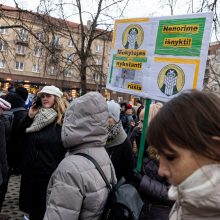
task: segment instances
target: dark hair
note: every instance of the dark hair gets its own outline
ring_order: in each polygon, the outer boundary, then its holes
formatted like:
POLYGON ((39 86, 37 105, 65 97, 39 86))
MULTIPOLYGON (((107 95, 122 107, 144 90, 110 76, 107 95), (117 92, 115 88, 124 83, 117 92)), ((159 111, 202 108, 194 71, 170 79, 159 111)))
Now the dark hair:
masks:
POLYGON ((17 87, 15 90, 15 94, 16 92, 19 96, 20 94, 20 96, 25 102, 27 100, 28 94, 28 90, 26 88, 22 87, 17 87))
POLYGON ((147 141, 149 145, 154 146, 160 153, 164 153, 167 150, 172 152, 173 150, 170 144, 193 151, 205 157, 216 161, 220 161, 220 98, 216 94, 209 92, 187 91, 174 98, 165 104, 158 113, 151 121, 147 133, 147 141))
POLYGON ((121 108, 124 107, 125 107, 125 112, 127 109, 127 103, 125 102, 121 103, 120 104, 121 108))
POLYGON ((137 33, 138 35, 138 29, 133 27, 133 28, 130 29, 128 33, 130 34, 132 30, 135 30, 137 33))

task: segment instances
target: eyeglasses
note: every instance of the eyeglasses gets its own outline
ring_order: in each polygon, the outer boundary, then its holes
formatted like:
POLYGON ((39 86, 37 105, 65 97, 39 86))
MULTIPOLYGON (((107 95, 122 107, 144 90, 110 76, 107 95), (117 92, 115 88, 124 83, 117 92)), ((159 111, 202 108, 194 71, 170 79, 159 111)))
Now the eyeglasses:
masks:
POLYGON ((51 94, 43 94, 39 97, 42 98, 46 98, 44 97, 48 98, 52 96, 51 94))

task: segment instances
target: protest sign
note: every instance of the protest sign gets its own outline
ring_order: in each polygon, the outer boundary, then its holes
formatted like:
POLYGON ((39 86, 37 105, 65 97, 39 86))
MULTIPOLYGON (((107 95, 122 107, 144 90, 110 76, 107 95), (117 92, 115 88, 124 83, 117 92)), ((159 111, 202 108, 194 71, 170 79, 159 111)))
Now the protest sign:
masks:
POLYGON ((167 101, 175 96, 183 90, 192 89, 202 89, 211 32, 213 13, 199 13, 195 14, 175 16, 126 19, 116 20, 113 35, 110 64, 107 81, 107 89, 130 94, 142 97, 163 101, 167 101))

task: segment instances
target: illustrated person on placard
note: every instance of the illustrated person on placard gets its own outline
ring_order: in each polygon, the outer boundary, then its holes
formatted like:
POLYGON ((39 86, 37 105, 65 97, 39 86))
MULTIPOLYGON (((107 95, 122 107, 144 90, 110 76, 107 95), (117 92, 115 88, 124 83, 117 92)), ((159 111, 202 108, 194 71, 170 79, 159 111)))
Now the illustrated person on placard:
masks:
POLYGON ((137 42, 138 38, 138 29, 133 27, 133 28, 130 29, 128 33, 128 37, 127 42, 125 46, 126 49, 138 49, 138 47, 139 47, 137 42))
POLYGON ((175 94, 178 93, 177 86, 177 80, 178 76, 177 75, 177 71, 174 69, 171 69, 167 70, 165 74, 163 86, 162 85, 161 90, 165 95, 170 96, 175 94))
POLYGON ((125 81, 127 76, 128 72, 126 69, 122 69, 122 76, 121 74, 122 81, 121 88, 124 88, 125 81))

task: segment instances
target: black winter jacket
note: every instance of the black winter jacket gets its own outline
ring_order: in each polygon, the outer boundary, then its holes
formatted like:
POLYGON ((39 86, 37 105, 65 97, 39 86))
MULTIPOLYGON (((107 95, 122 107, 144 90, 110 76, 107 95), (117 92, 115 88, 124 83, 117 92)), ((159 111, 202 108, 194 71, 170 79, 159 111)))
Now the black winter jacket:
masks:
POLYGON ((156 159, 153 159, 148 156, 145 156, 143 160, 143 166, 142 171, 143 177, 139 186, 139 191, 143 199, 149 203, 154 203, 165 204, 169 203, 168 196, 168 191, 169 185, 166 180, 162 177, 158 175, 159 163, 156 159))
POLYGON ((132 177, 133 173, 134 165, 134 156, 132 150, 131 144, 129 139, 127 137, 123 143, 106 149, 109 155, 115 169, 116 176, 118 181, 119 181, 122 176, 125 177, 126 180, 130 181, 132 177))
MULTIPOLYGON (((34 216, 38 219, 42 219, 46 208, 46 196, 47 186, 50 178, 52 174, 57 167, 60 162, 64 157, 65 152, 61 140, 61 126, 53 122, 41 130, 36 132, 26 133, 25 138, 25 149, 23 157, 22 166, 22 171, 20 193, 19 204, 21 210, 28 213, 32 216, 34 216)), ((27 116, 22 122, 20 126, 24 133, 27 127, 29 127, 33 120, 27 116)))
POLYGON ((158 174, 159 162, 155 159, 150 158, 146 153, 144 156, 143 162, 142 173, 143 176, 139 186, 138 190, 145 204, 144 207, 142 215, 141 220, 160 220, 158 219, 168 220, 169 218, 169 213, 172 207, 173 203, 173 201, 168 200, 168 191, 169 185, 166 180, 165 178, 159 176, 158 174))
POLYGON ((9 102, 11 105, 11 109, 23 107, 24 109, 14 112, 14 114, 13 123, 11 127, 10 136, 7 142, 7 147, 6 145, 7 151, 8 163, 10 168, 20 168, 22 156, 23 156, 24 146, 23 139, 24 141, 24 136, 23 132, 19 129, 19 125, 24 118, 25 118, 27 114, 27 110, 24 108, 25 104, 24 100, 17 94, 15 93, 8 93, 5 98, 5 100, 9 102))
POLYGON ((3 115, 0 115, 0 185, 1 185, 7 182, 7 178, 8 166, 7 161, 6 146, 7 130, 9 130, 9 125, 10 127, 9 121, 7 121, 5 120, 3 115))

